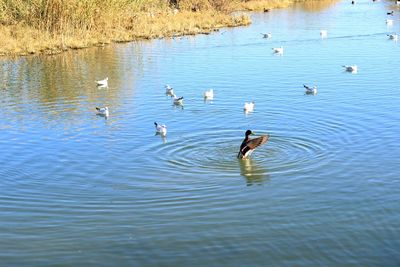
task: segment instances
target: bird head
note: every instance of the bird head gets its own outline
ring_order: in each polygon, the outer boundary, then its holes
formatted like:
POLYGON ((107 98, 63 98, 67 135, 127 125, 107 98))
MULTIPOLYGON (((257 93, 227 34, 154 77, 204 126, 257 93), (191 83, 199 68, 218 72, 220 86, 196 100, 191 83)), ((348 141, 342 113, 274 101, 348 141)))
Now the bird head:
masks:
POLYGON ((254 134, 251 130, 247 130, 245 134, 245 136, 253 135, 254 134))

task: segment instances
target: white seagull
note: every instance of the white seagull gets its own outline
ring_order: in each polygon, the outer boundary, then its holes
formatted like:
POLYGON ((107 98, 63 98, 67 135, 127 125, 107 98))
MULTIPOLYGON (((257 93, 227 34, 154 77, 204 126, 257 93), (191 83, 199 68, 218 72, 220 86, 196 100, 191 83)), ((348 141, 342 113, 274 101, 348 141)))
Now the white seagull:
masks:
POLYGON ((393 19, 386 19, 386 23, 388 26, 392 26, 394 21, 393 19))
POLYGON ((172 96, 174 94, 173 89, 170 85, 165 85, 166 93, 166 94, 172 96))
POLYGON ((103 108, 96 107, 97 113, 97 115, 99 115, 107 117, 109 116, 109 111, 108 107, 101 107, 103 108))
POLYGON ((108 85, 108 77, 104 78, 106 79, 95 81, 97 85, 98 86, 103 87, 107 87, 108 85))
POLYGON ((398 34, 388 34, 387 37, 388 35, 389 39, 396 41, 398 41, 398 34))
POLYGON ((244 111, 247 112, 252 112, 254 111, 254 107, 255 105, 254 101, 250 102, 245 102, 244 107, 244 111))
POLYGON ((303 83, 303 87, 306 89, 305 93, 307 94, 311 94, 316 95, 317 93, 317 86, 310 87, 304 84, 303 83))
POLYGON ((156 122, 154 122, 155 127, 156 131, 156 134, 159 134, 163 136, 166 136, 167 132, 167 126, 164 124, 159 124, 156 122))
POLYGON ((284 50, 282 46, 281 47, 273 48, 271 49, 275 52, 273 53, 279 54, 283 54, 284 50))
POLYGON ((203 94, 204 98, 207 99, 212 100, 214 96, 214 94, 213 89, 208 89, 210 90, 206 90, 203 94))
POLYGON ((173 104, 176 105, 183 105, 183 99, 185 98, 181 97, 177 97, 174 93, 172 96, 173 100, 173 104))
POLYGON ((341 67, 345 68, 345 71, 355 73, 359 70, 358 69, 357 65, 344 65, 341 67))
POLYGON ((327 30, 320 30, 320 34, 321 38, 326 38, 328 34, 327 30))
POLYGON ((268 39, 271 38, 272 38, 272 33, 260 33, 264 36, 262 37, 268 39))

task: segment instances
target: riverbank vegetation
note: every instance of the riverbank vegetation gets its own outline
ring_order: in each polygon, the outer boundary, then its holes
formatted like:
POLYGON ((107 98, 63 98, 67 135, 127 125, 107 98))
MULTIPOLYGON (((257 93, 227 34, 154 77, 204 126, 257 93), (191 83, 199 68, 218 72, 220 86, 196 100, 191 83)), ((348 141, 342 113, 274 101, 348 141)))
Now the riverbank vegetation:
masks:
POLYGON ((106 1, 96 0, 0 0, 0 51, 0 55, 22 55, 40 53, 53 54, 67 50, 107 44, 113 42, 123 42, 141 39, 150 39, 211 32, 222 27, 231 27, 251 24, 248 16, 234 11, 245 10, 263 10, 286 7, 297 0, 164 0, 110 0, 106 1))

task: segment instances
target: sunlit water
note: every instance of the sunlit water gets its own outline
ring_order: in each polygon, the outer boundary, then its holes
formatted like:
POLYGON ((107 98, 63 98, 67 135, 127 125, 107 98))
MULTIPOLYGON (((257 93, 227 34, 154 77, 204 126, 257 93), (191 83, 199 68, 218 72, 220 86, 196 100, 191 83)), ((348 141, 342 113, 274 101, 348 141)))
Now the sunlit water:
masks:
POLYGON ((1 60, 0 85, 0 266, 344 266, 400 266, 400 260, 400 86, 400 44, 388 39, 387 33, 400 32, 399 9, 384 1, 376 2, 359 0, 355 6, 345 1, 319 8, 313 5, 250 15, 254 23, 248 27, 226 29, 207 35, 122 44, 67 53, 60 55, 1 60), (235 155, 247 129, 270 134, 269 143, 255 151, 250 160, 238 160, 235 155), (184 108, 174 107, 164 88, 165 83, 173 86, 177 95, 185 98, 184 108), (155 135, 153 121, 167 124, 168 133, 165 139, 155 135), (110 116, 107 120, 95 114, 95 106, 110 107, 110 116), (304 95, 303 83, 318 86, 318 95, 304 95), (94 81, 109 76, 109 88, 99 90, 94 81), (202 95, 207 88, 214 88, 214 101, 204 102, 202 95), (243 103, 255 100, 255 112, 243 114, 243 103), (342 65, 358 64, 359 71, 355 74, 343 72, 342 65), (385 25, 386 11, 395 10, 393 27, 385 25), (271 48, 281 46, 285 48, 284 55, 274 55, 271 48), (328 30, 328 38, 320 39, 320 29, 328 30), (261 33, 273 33, 272 39, 263 39, 261 33))

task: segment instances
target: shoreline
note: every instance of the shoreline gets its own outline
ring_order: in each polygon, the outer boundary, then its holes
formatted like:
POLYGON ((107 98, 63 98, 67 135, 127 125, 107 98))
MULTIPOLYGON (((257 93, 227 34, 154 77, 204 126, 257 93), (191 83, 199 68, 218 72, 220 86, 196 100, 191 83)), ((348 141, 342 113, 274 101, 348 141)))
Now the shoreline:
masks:
POLYGON ((61 53, 70 50, 82 49, 92 47, 104 46, 113 43, 118 43, 161 38, 175 37, 188 35, 207 34, 225 27, 230 27, 247 26, 251 24, 249 16, 243 14, 239 15, 233 15, 239 11, 266 11, 271 9, 288 7, 296 2, 295 0, 255 0, 237 4, 231 7, 231 11, 226 12, 209 9, 200 11, 184 10, 178 10, 171 7, 158 9, 144 12, 129 13, 129 16, 122 16, 110 23, 104 23, 108 18, 106 17, 99 20, 99 24, 104 24, 95 29, 83 30, 72 27, 62 31, 54 31, 42 30, 28 25, 22 21, 9 25, 0 24, 0 34, 3 38, 0 39, 0 57, 15 57, 33 55, 52 55, 61 53))

